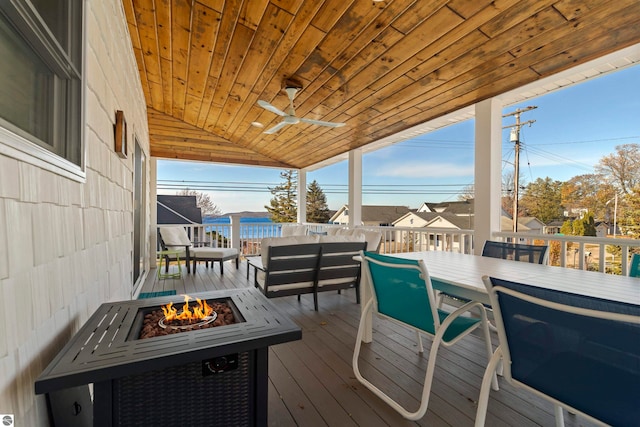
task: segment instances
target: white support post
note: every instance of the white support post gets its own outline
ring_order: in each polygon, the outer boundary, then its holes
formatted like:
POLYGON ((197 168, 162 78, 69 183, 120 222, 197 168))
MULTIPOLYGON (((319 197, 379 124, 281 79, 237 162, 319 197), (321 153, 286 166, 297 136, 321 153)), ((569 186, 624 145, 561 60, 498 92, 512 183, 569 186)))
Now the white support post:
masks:
POLYGON ((362 150, 358 149, 349 151, 349 195, 348 199, 349 217, 349 228, 354 228, 362 223, 362 150))
POLYGON ((149 163, 150 184, 149 192, 150 214, 150 225, 148 233, 150 248, 149 254, 150 260, 150 268, 157 268, 157 232, 157 160, 155 157, 151 157, 149 163))
POLYGON ((299 169, 298 172, 297 202, 297 223, 305 223, 307 215, 306 208, 306 202, 307 180, 307 174, 306 169, 299 169))
POLYGON ((231 248, 236 248, 241 249, 240 244, 240 222, 241 214, 232 214, 230 217, 231 233, 230 237, 231 241, 231 248))
POLYGON ((475 109, 475 182, 474 186, 475 194, 474 247, 474 254, 481 254, 483 243, 492 238, 492 233, 500 231, 501 203, 502 194, 501 189, 502 184, 501 169, 501 149, 502 145, 501 128, 502 105, 495 97, 476 104, 475 109))

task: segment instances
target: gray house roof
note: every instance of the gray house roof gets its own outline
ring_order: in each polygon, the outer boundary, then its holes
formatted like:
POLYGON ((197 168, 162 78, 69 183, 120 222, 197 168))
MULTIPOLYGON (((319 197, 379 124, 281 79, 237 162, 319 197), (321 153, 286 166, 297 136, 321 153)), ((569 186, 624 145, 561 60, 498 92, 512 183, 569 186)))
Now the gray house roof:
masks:
MULTIPOLYGON (((407 213, 411 211, 407 206, 368 205, 363 205, 361 208, 361 219, 364 224, 370 225, 374 223, 377 225, 389 225, 407 213)), ((337 210, 330 220, 331 223, 336 220, 338 216, 348 209, 348 205, 344 205, 339 209, 337 210)))
POLYGON ((157 197, 157 224, 202 224, 202 219, 201 210, 197 205, 195 196, 160 195, 159 195, 157 197))
POLYGON ((474 200, 472 199, 461 201, 454 201, 434 203, 425 202, 424 204, 428 207, 431 212, 443 212, 451 213, 457 215, 469 215, 469 213, 474 214, 474 200))

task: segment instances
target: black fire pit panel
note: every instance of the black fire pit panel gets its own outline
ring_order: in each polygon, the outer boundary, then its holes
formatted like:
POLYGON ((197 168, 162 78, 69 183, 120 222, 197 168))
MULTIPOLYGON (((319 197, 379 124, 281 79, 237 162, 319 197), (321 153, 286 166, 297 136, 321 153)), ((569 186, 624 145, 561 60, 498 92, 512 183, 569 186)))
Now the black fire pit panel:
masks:
MULTIPOLYGON (((179 295, 149 299, 103 303, 93 315, 41 374, 35 383, 35 393, 41 394, 80 385, 107 381, 151 371, 161 370, 236 353, 247 352, 285 342, 301 339, 301 329, 290 320, 279 313, 269 300, 255 288, 216 291, 190 295, 202 299, 230 299, 243 317, 245 322, 141 340, 126 340, 139 310, 163 305, 172 302, 178 306, 185 300, 179 295)), ((154 393, 162 393, 161 389, 154 393)))

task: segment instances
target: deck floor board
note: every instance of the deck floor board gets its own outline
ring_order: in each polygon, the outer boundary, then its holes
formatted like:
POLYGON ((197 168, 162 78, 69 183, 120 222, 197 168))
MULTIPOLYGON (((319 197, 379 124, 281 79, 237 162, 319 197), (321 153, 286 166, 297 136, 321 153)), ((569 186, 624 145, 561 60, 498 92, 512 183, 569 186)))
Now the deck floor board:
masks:
MULTIPOLYGON (((404 419, 356 380, 351 364, 360 310, 352 291, 324 292, 319 295, 319 312, 314 311, 312 295, 303 295, 300 301, 294 296, 270 299, 278 309, 292 318, 302 329, 302 340, 273 346, 269 351, 269 425, 276 426, 450 426, 473 426, 481 381, 487 361, 482 336, 478 333, 465 338, 452 347, 440 349, 427 414, 420 420, 413 422, 404 419)), ((418 354, 415 334, 391 322, 374 319, 374 343, 362 346, 360 363, 363 374, 411 410, 418 408, 431 340, 423 337, 424 355, 418 354)), ((154 268, 148 275, 141 292, 154 292, 174 290, 179 294, 253 286, 253 271, 247 280, 247 260, 242 260, 237 270, 233 262, 225 262, 223 276, 218 264, 207 267, 200 262, 195 273, 188 274, 183 266, 181 279, 159 279, 154 268)), ((486 426, 541 426, 554 425, 553 407, 549 402, 500 381, 500 391, 491 393, 486 426)), ((566 414, 565 422, 566 427, 593 426, 583 418, 566 414)), ((498 337, 492 332, 494 349, 498 337)), ((174 262, 169 271, 178 271, 174 262)))

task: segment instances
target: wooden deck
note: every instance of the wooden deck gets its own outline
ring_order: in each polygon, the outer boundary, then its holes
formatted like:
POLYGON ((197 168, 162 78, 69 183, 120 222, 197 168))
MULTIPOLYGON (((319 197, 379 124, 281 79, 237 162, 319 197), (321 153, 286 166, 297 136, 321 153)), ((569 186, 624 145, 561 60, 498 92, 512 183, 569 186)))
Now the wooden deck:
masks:
MULTIPOLYGON (((339 293, 326 292, 319 295, 319 312, 314 312, 312 295, 304 295, 299 303, 295 296, 270 299, 281 311, 288 314, 302 329, 302 340, 270 347, 269 356, 269 426, 401 426, 405 425, 438 426, 473 426, 481 380, 487 361, 481 337, 472 335, 450 348, 440 348, 428 412, 419 422, 408 422, 355 380, 351 363, 360 310, 353 291, 339 293)), ((386 384, 383 390, 414 410, 418 407, 426 365, 426 357, 417 353, 414 335, 391 323, 375 319, 374 324, 374 343, 363 346, 361 354, 363 374, 378 384, 386 384)), ((554 426, 553 406, 530 393, 515 389, 501 380, 500 391, 491 393, 486 426, 554 426)), ((157 279, 156 270, 151 271, 141 292, 155 292, 175 289, 178 294, 253 286, 253 275, 247 280, 247 263, 243 260, 237 270, 232 262, 225 262, 224 277, 220 275, 219 265, 207 268, 200 262, 196 274, 188 275, 183 267, 182 279, 157 279)), ((593 425, 582 418, 565 414, 565 425, 570 426, 593 425)), ((423 339, 426 356, 431 341, 423 339)))

